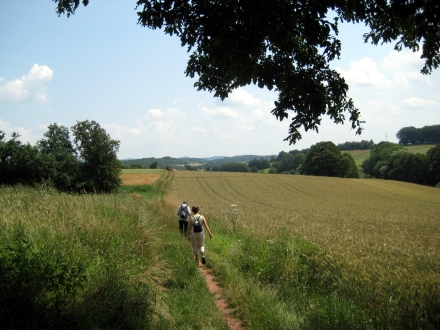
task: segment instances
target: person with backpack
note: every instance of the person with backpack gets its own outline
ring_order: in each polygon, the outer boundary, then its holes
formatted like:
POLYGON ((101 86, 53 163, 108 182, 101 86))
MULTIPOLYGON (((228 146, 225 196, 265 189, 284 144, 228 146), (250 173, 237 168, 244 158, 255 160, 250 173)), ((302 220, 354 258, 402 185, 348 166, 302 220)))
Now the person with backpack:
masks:
POLYGON ((212 239, 212 234, 205 218, 203 215, 198 214, 200 207, 196 205, 192 206, 193 216, 191 216, 188 225, 188 241, 191 241, 194 257, 197 265, 199 265, 199 261, 198 256, 200 249, 202 265, 206 263, 205 250, 204 242, 205 236, 203 228, 204 226, 208 232, 210 239, 212 239))
POLYGON ((188 224, 188 218, 191 214, 191 211, 189 206, 188 205, 187 201, 183 201, 183 204, 179 206, 177 210, 177 214, 179 217, 179 226, 180 232, 186 236, 187 232, 188 224))

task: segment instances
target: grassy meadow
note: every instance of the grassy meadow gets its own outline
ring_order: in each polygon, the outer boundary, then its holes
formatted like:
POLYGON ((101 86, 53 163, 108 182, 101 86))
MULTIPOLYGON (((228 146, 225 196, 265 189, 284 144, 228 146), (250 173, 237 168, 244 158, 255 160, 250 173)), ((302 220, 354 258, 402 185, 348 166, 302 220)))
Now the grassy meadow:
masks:
MULTIPOLYGON (((231 233, 252 237, 254 244, 263 245, 280 237, 299 238, 311 243, 319 252, 310 257, 315 271, 314 282, 331 289, 327 294, 336 296, 340 299, 347 299, 358 308, 366 310, 357 316, 358 328, 438 328, 440 319, 440 189, 393 181, 349 179, 284 175, 198 172, 176 172, 175 193, 181 199, 188 199, 190 204, 199 204, 203 215, 207 216, 212 228, 226 228, 231 233)), ((230 249, 260 253, 268 253, 258 250, 250 241, 240 248, 237 242, 230 249)), ((292 253, 279 267, 296 272, 293 259, 301 257, 292 253)), ((254 261, 254 266, 261 269, 254 275, 257 282, 265 276, 265 267, 271 267, 254 261)), ((262 256, 247 254, 248 259, 261 258, 262 256)))
POLYGON ((178 231, 176 209, 185 198, 190 205, 199 204, 215 237, 206 241, 207 267, 223 288, 223 296, 247 329, 440 329, 440 189, 392 181, 263 174, 150 170, 124 170, 121 176, 124 184, 118 193, 103 195, 80 195, 59 193, 48 187, 0 187, 0 277, 0 328, 8 329, 229 329, 193 261, 189 244, 178 231))

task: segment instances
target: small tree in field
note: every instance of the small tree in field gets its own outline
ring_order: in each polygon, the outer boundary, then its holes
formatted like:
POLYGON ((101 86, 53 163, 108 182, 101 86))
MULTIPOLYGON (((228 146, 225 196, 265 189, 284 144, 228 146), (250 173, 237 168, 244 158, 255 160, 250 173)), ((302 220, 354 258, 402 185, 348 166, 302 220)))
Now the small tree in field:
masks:
POLYGON ((119 176, 121 169, 121 164, 116 155, 119 149, 119 141, 111 139, 104 129, 96 122, 87 120, 79 122, 71 128, 74 136, 74 143, 80 160, 79 173, 80 180, 77 183, 77 189, 89 191, 104 192, 113 192, 120 186, 121 180, 119 176))
POLYGON ((347 153, 341 154, 340 149, 332 142, 329 141, 325 142, 319 142, 311 147, 301 167, 301 174, 320 176, 343 177, 359 178, 359 175, 356 165, 351 155, 347 153))

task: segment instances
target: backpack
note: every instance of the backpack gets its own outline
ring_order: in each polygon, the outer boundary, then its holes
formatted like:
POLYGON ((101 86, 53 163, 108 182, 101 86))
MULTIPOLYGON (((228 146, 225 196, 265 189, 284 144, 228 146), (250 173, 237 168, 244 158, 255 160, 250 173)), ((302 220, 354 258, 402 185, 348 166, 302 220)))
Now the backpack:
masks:
POLYGON ((180 207, 180 217, 184 219, 186 219, 188 215, 187 212, 187 208, 189 207, 185 204, 182 204, 180 207))
POLYGON ((195 233, 202 232, 203 230, 202 223, 200 219, 202 217, 199 215, 197 219, 195 216, 193 217, 194 221, 193 228, 194 226, 194 231, 195 233))

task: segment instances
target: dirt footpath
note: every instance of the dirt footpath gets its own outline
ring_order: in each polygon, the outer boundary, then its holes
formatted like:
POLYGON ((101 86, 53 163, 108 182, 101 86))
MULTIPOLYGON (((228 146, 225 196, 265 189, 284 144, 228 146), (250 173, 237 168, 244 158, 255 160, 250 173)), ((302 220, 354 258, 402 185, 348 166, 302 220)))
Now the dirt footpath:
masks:
POLYGON ((199 271, 204 278, 206 282, 208 288, 215 296, 217 306, 227 323, 230 330, 243 330, 245 329, 242 324, 240 320, 236 319, 232 314, 233 310, 229 308, 226 302, 222 297, 222 290, 220 286, 216 283, 213 277, 208 270, 203 267, 199 267, 199 271))

